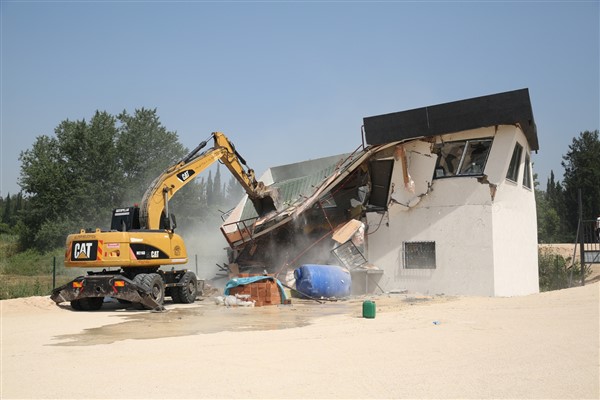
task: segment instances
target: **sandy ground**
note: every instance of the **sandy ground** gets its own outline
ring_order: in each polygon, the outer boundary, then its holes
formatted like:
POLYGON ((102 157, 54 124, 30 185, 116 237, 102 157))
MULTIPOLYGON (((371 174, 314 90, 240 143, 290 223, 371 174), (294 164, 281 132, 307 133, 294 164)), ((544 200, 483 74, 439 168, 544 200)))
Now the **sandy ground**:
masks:
POLYGON ((583 287, 516 298, 437 297, 391 294, 371 297, 377 304, 376 319, 362 319, 362 298, 324 304, 295 300, 292 305, 255 308, 224 308, 207 299, 191 305, 167 305, 168 313, 157 313, 121 309, 115 304, 106 304, 105 310, 97 312, 74 312, 65 307, 57 307, 46 296, 1 301, 1 398, 134 398, 138 399, 189 398, 599 398, 599 283, 583 287))

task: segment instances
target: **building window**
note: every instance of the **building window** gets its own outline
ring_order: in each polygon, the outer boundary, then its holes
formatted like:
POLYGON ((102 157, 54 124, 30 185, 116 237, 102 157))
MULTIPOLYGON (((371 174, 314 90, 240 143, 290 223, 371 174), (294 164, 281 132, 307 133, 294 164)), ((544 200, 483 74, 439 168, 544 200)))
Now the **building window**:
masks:
POLYGON ((483 175, 485 167, 492 143, 492 139, 478 139, 474 140, 460 141, 443 143, 435 147, 438 158, 435 173, 435 178, 439 178, 457 176, 479 176, 483 175))
POLYGON ((436 269, 435 242, 431 241, 429 242, 403 242, 404 252, 404 265, 406 269, 436 269))
POLYGON ((531 165, 530 158, 529 154, 526 154, 525 162, 525 166, 523 180, 523 186, 529 189, 533 188, 532 187, 531 170, 531 165))
POLYGON ((521 157, 523 148, 519 143, 516 143, 512 156, 506 178, 516 183, 517 182, 520 166, 521 157))

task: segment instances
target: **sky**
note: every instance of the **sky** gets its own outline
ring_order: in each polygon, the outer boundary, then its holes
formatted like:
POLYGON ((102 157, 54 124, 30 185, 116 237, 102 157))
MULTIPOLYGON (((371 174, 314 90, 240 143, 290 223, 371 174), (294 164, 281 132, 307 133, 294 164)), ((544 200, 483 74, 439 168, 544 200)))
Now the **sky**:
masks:
POLYGON ((30 148, 39 135, 51 135, 62 120, 90 120, 96 110, 116 114, 141 108, 156 108, 163 126, 178 133, 181 142, 191 150, 214 131, 224 131, 250 166, 260 173, 269 167, 353 151, 362 144, 361 129, 363 117, 395 112, 528 87, 541 149, 531 156, 542 190, 552 169, 559 180, 564 172, 560 161, 579 132, 600 129, 599 1, 309 1, 168 1, 4 1, 0 2, 1 25, 0 120, 1 165, 0 196, 19 192, 20 153, 30 148))

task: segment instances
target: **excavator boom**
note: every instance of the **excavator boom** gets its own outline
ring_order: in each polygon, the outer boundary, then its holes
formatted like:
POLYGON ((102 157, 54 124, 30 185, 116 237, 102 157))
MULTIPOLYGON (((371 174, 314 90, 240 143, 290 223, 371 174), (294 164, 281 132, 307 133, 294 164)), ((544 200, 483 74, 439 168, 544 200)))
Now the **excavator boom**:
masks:
POLYGON ((254 204, 259 215, 275 210, 274 195, 272 191, 266 188, 264 184, 256 181, 254 171, 246 168, 246 162, 236 151, 234 146, 222 132, 215 132, 211 135, 214 140, 214 147, 202 153, 199 152, 207 145, 207 141, 202 142, 179 162, 170 167, 163 173, 155 179, 145 193, 140 208, 140 225, 147 229, 173 229, 173 223, 170 219, 168 204, 170 198, 179 190, 203 171, 217 161, 222 162, 229 170, 242 186, 254 204))

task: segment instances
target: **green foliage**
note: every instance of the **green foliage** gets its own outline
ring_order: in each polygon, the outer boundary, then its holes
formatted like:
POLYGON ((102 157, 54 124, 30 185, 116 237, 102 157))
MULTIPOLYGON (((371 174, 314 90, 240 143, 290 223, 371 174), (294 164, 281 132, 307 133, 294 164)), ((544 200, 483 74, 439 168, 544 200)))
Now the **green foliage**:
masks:
MULTIPOLYGON (((15 298, 34 296, 46 296, 50 294, 53 288, 53 279, 51 275, 28 276, 14 275, 2 275, 2 280, 0 283, 0 300, 15 298)), ((74 276, 59 276, 56 277, 55 286, 58 287, 68 282, 74 278, 74 276)))
POLYGON ((577 229, 578 219, 578 189, 582 189, 583 219, 596 219, 600 214, 600 145, 599 130, 582 132, 579 137, 574 138, 567 154, 563 156, 562 164, 565 169, 563 181, 565 213, 568 231, 574 237, 577 229))
POLYGON ((537 209, 538 243, 554 243, 573 242, 576 238, 567 233, 563 191, 560 182, 554 182, 554 172, 552 171, 547 183, 546 191, 541 191, 536 188, 535 192, 537 209))
POLYGON ((118 164, 122 172, 117 187, 122 194, 120 197, 125 201, 131 203, 139 201, 151 182, 168 166, 175 163, 186 155, 187 150, 179 141, 177 134, 169 131, 161 124, 155 109, 147 109, 143 108, 136 110, 132 116, 124 110, 117 118, 121 124, 118 129, 118 139, 116 145, 116 151, 118 155, 118 164))
POLYGON ((577 236, 578 216, 579 209, 578 202, 578 189, 582 190, 583 220, 596 219, 600 214, 600 142, 598 130, 582 132, 579 137, 573 139, 568 152, 564 155, 562 164, 565 170, 563 183, 556 181, 552 170, 544 192, 536 189, 536 195, 538 226, 538 242, 543 243, 549 243, 574 242, 577 236))
POLYGON ((570 259, 566 259, 559 255, 544 250, 540 250, 538 256, 538 261, 539 283, 541 291, 557 290, 569 287, 569 271, 567 263, 570 259))
MULTIPOLYGON (((538 262, 539 284, 541 291, 557 290, 579 285, 581 281, 581 266, 579 262, 572 263, 570 257, 566 258, 551 251, 547 249, 540 249, 538 252, 538 262)), ((592 273, 590 266, 584 266, 584 274, 585 278, 589 277, 592 273)))
POLYGON ((30 296, 49 295, 52 289, 54 262, 56 266, 56 287, 64 284, 83 273, 81 269, 68 269, 63 266, 64 252, 62 248, 43 253, 30 249, 18 253, 18 238, 14 235, 0 235, 0 299, 6 299, 30 296))
POLYGON ((56 257, 57 271, 61 271, 60 273, 64 274, 65 270, 63 262, 64 254, 64 250, 60 249, 42 253, 33 249, 29 249, 16 254, 1 261, 0 266, 0 274, 5 275, 24 275, 28 276, 45 275, 51 275, 53 270, 53 258, 56 257))
POLYGON ((51 289, 52 284, 46 282, 42 284, 39 278, 32 279, 4 280, 0 288, 0 300, 23 297, 47 295, 51 289))
POLYGON ((9 225, 11 218, 12 211, 11 197, 9 192, 6 199, 3 204, 2 218, 1 221, 4 224, 9 225))
POLYGON ((14 232, 16 226, 19 222, 22 214, 26 206, 26 201, 23 197, 21 191, 17 194, 11 196, 10 193, 4 198, 0 197, 0 233, 5 233, 9 234, 14 232))
POLYGON ((52 249, 65 244, 65 232, 77 232, 77 226, 72 222, 65 220, 48 220, 42 223, 35 235, 35 241, 38 247, 44 249, 52 249))
POLYGON ((10 257, 14 255, 19 251, 18 240, 18 236, 6 233, 2 233, 0 236, 0 263, 4 261, 10 257))
MULTIPOLYGON (((185 149, 178 141, 177 134, 166 130, 160 123, 155 110, 142 109, 130 116, 125 110, 117 117, 97 111, 90 121, 62 121, 55 130, 55 138, 44 135, 38 137, 31 148, 21 154, 21 168, 20 185, 28 196, 28 207, 21 219, 22 223, 17 230, 24 248, 35 248, 42 251, 63 245, 66 234, 84 228, 108 228, 112 208, 130 205, 140 201, 144 192, 154 178, 185 154, 185 149)), ((193 187, 186 192, 193 194, 193 187)))

